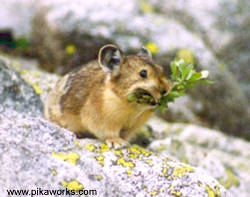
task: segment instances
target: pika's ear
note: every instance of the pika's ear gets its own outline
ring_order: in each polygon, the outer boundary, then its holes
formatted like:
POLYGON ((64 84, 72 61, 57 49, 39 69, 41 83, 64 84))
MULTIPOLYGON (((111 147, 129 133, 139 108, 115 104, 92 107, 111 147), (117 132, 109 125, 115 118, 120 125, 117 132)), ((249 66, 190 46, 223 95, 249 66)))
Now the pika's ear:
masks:
POLYGON ((104 71, 108 72, 112 72, 118 68, 119 68, 120 65, 122 61, 122 51, 115 46, 110 44, 111 45, 106 45, 102 47, 99 51, 98 57, 98 61, 100 65, 103 69, 104 71))
POLYGON ((140 49, 142 50, 138 53, 138 56, 143 56, 148 57, 151 61, 152 59, 152 55, 150 51, 145 47, 144 46, 140 49))

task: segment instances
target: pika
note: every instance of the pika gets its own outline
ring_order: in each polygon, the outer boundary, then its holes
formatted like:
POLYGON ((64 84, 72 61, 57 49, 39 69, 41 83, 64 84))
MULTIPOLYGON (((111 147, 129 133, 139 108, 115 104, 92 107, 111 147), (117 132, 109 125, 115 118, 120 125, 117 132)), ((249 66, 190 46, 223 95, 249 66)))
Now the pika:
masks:
POLYGON ((48 95, 45 101, 44 108, 44 112, 45 118, 58 125, 72 131, 78 136, 84 135, 88 133, 107 143, 108 147, 119 148, 129 145, 128 141, 138 129, 142 127, 152 114, 156 104, 162 96, 165 96, 170 90, 170 83, 163 74, 163 68, 153 62, 151 52, 144 47, 137 55, 133 55, 125 56, 119 48, 113 45, 105 45, 99 51, 97 60, 91 62, 77 70, 71 72, 62 77, 48 95), (151 96, 155 102, 147 103, 129 102, 128 98, 130 94, 138 91, 143 90, 146 94, 151 96))

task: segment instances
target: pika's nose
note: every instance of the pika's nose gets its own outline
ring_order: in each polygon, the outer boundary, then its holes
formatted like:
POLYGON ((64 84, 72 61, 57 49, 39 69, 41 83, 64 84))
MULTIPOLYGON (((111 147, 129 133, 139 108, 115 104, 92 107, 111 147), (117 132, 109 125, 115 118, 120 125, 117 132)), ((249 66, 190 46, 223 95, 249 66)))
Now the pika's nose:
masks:
POLYGON ((165 95, 166 94, 166 90, 161 90, 161 95, 165 95))

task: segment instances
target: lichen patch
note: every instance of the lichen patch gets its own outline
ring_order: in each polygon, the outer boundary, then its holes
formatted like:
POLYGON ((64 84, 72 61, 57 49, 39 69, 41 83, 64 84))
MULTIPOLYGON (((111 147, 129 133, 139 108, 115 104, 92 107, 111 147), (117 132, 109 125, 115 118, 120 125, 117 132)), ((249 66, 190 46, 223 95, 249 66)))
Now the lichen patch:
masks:
POLYGON ((70 190, 76 191, 80 190, 84 188, 82 184, 75 180, 69 182, 63 181, 60 183, 65 187, 66 187, 70 190))
POLYGON ((79 159, 79 155, 77 153, 71 152, 67 154, 61 153, 52 152, 52 156, 56 157, 63 160, 73 164, 75 165, 78 159, 79 159))

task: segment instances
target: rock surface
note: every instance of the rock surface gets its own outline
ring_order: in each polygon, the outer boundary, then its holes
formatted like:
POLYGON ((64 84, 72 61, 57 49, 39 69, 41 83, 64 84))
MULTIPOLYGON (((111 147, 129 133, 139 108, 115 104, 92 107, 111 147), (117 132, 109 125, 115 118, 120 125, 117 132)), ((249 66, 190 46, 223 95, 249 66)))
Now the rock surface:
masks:
POLYGON ((249 186, 250 184, 250 170, 249 166, 250 160, 250 143, 243 140, 227 136, 217 131, 189 124, 170 124, 162 121, 156 118, 154 118, 147 123, 152 127, 154 138, 148 149, 158 153, 158 154, 167 156, 177 160, 203 169, 215 178, 228 190, 229 196, 240 196, 248 197, 250 192, 249 186))
POLYGON ((75 136, 70 132, 57 127, 40 118, 23 117, 22 115, 9 111, 7 115, 1 115, 0 138, 1 154, 1 166, 0 170, 1 174, 0 183, 2 192, 0 193, 5 194, 7 189, 34 189, 38 188, 47 189, 63 189, 64 186, 70 189, 80 189, 97 190, 98 196, 177 196, 181 195, 193 197, 208 196, 211 192, 220 196, 226 196, 224 188, 214 179, 206 174, 206 172, 175 161, 167 157, 159 156, 145 149, 134 146, 126 149, 114 151, 109 150, 106 144, 102 144, 96 140, 76 140, 75 136))
POLYGON ((36 116, 40 115, 42 110, 42 103, 39 96, 35 94, 35 92, 31 85, 29 85, 21 78, 19 73, 11 68, 10 65, 6 64, 3 59, 0 59, 0 83, 1 81, 0 90, 0 96, 1 94, 0 101, 1 105, 0 106, 0 113, 4 113, 6 109, 12 109, 18 112, 36 116))
POLYGON ((0 159, 1 163, 0 170, 0 190, 3 195, 7 196, 6 189, 30 189, 28 190, 40 188, 45 190, 52 189, 63 189, 78 190, 85 189, 92 192, 96 191, 99 196, 188 196, 193 197, 222 196, 226 196, 226 191, 215 179, 208 175, 205 171, 174 160, 169 157, 158 155, 146 149, 134 145, 122 150, 109 150, 106 144, 103 144, 97 140, 83 139, 79 140, 69 131, 61 128, 43 119, 40 106, 42 102, 33 103, 33 99, 29 99, 30 105, 23 105, 24 101, 20 102, 12 95, 16 93, 21 98, 26 98, 27 94, 31 98, 39 98, 35 91, 14 71, 1 59, 0 65, 1 73, 9 73, 8 78, 0 78, 6 81, 0 81, 0 89, 7 89, 6 84, 18 81, 16 89, 21 89, 25 86, 29 87, 32 91, 24 91, 18 92, 4 91, 9 100, 9 105, 5 104, 5 100, 1 100, 0 106, 5 109, 1 111, 0 118, 0 159), (35 113, 26 113, 29 110, 35 113))

